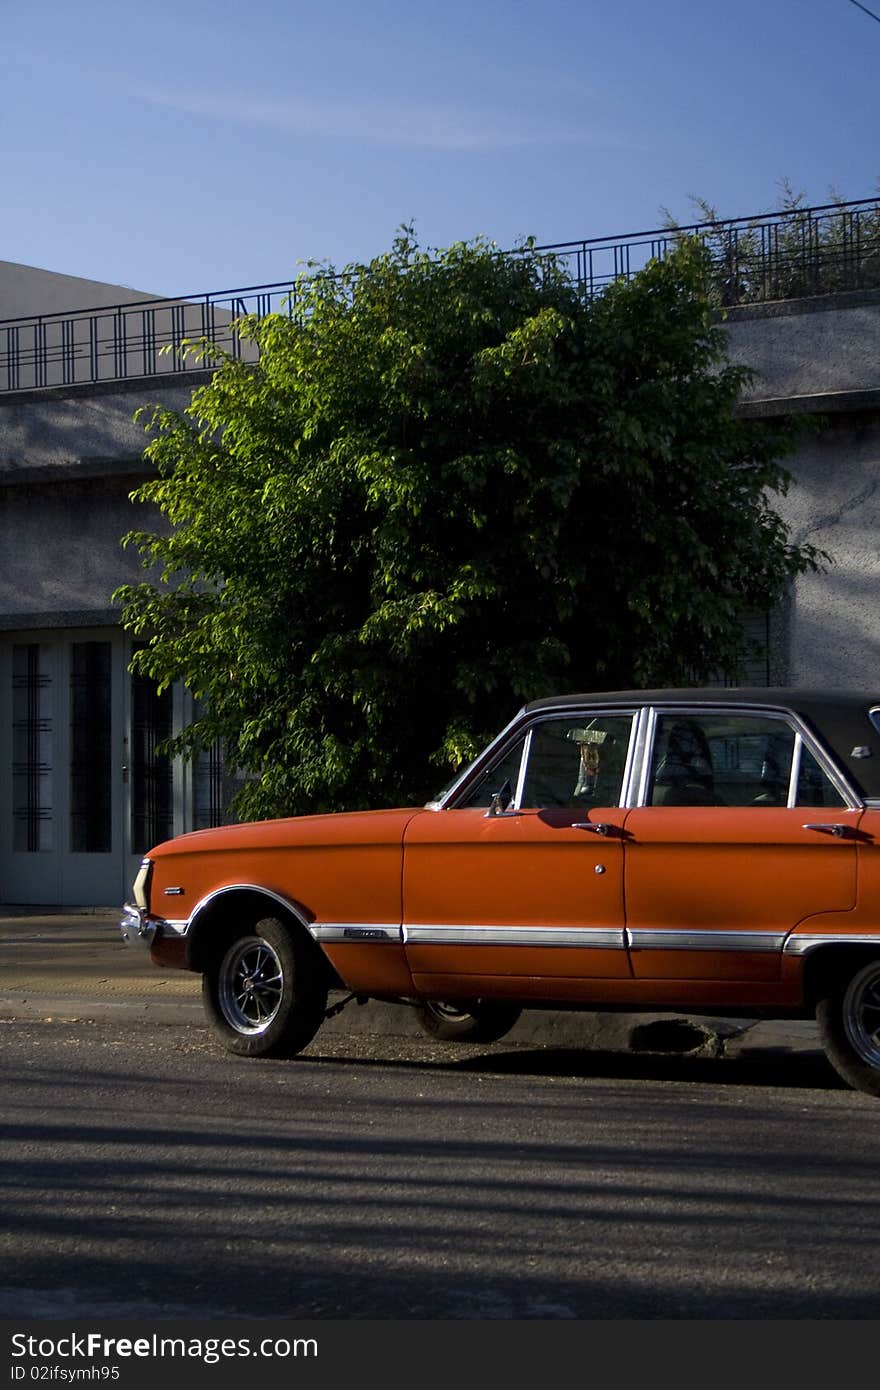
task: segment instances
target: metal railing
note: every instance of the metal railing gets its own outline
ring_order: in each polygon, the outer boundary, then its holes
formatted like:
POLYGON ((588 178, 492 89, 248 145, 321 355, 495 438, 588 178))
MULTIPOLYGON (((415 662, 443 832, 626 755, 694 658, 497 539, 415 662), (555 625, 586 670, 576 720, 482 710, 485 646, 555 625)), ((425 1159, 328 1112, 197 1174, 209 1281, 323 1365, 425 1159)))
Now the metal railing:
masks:
POLYGON ((698 236, 709 248, 714 266, 713 297, 720 306, 784 300, 880 286, 880 197, 734 219, 702 222, 613 237, 536 248, 539 252, 553 253, 567 262, 584 294, 592 298, 614 280, 630 277, 653 259, 663 259, 684 236, 698 236))
MULTIPOLYGON (((555 256, 566 265, 584 295, 591 299, 619 278, 629 278, 653 259, 663 259, 683 236, 698 236, 709 246, 714 266, 713 298, 722 306, 797 298, 880 286, 880 200, 874 198, 721 221, 666 227, 645 232, 536 247, 538 253, 555 256)), ((199 295, 137 300, 119 305, 0 320, 0 393, 190 372, 201 364, 173 349, 185 338, 207 338, 237 356, 256 354, 252 344, 242 344, 233 326, 240 316, 295 312, 295 284, 290 281, 199 295)))

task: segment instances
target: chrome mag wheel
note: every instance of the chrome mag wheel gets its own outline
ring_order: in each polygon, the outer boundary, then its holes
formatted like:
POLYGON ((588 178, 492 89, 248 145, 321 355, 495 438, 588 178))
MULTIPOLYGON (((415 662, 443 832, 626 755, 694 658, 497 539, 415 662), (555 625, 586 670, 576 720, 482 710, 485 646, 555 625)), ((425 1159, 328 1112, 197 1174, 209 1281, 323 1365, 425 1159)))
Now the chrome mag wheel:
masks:
POLYGON ((472 1013, 450 1002, 439 1000, 427 1000, 424 1004, 425 1009, 443 1022, 461 1023, 472 1018, 472 1013))
POLYGON ((425 999, 416 1004, 416 1016, 423 1031, 436 1040, 463 1042, 487 1042, 499 1040, 514 1026, 521 1013, 519 1006, 505 1001, 489 1001, 481 1000, 456 1002, 438 999, 425 999))
POLYGON ((221 964, 218 979, 218 1003, 231 1028, 244 1035, 257 1035, 265 1032, 277 1015, 284 995, 284 977, 282 963, 274 948, 260 936, 242 938, 232 946, 221 964))

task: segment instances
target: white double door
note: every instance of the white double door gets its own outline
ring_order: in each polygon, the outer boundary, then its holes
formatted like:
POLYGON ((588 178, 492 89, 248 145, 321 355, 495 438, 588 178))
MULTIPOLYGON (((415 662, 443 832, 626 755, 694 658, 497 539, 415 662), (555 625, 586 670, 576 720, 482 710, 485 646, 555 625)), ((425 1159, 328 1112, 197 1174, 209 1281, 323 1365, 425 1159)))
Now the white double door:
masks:
POLYGON ((0 903, 55 906, 116 906, 128 899, 141 856, 152 845, 183 828, 179 775, 156 748, 180 719, 171 692, 159 697, 152 685, 129 674, 130 642, 116 629, 75 630, 4 634, 0 649, 0 903))

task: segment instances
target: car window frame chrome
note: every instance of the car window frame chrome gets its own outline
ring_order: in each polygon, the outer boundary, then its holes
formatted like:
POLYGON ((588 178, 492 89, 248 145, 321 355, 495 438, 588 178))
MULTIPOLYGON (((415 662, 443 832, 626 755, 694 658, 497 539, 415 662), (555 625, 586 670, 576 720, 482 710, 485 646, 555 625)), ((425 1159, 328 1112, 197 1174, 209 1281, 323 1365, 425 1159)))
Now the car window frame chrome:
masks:
POLYGON ((646 805, 647 791, 652 764, 652 754, 656 735, 657 715, 657 706, 650 705, 643 708, 642 712, 643 718, 642 723, 638 765, 635 781, 634 795, 630 804, 634 808, 646 805))
MULTIPOLYGON (((451 802, 472 778, 476 778, 487 761, 491 760, 493 754, 518 727, 527 712, 524 705, 485 748, 481 750, 446 788, 440 796, 425 803, 423 809, 430 810, 450 809, 451 802)), ((515 741, 511 737, 510 744, 515 741)))
MULTIPOLYGON (((845 805, 839 809, 862 810, 865 805, 831 755, 810 728, 795 710, 777 706, 720 701, 711 703, 673 704, 659 703, 651 706, 651 719, 644 752, 636 804, 640 808, 655 809, 647 799, 656 745, 657 724, 661 716, 678 715, 693 717, 722 714, 775 719, 786 723, 795 733, 795 745, 793 749, 786 809, 797 809, 797 784, 799 777, 802 747, 806 746, 843 800, 845 805)), ((744 809, 733 807, 720 809, 744 809)))
POLYGON ((543 709, 529 724, 520 767, 516 796, 512 806, 518 811, 532 808, 523 808, 522 800, 528 769, 528 762, 534 730, 541 724, 562 718, 577 724, 585 717, 596 718, 604 715, 614 717, 630 717, 632 722, 628 747, 621 779, 621 790, 619 798, 615 805, 620 808, 628 807, 627 798, 641 709, 636 704, 616 706, 583 704, 583 706, 567 706, 549 710, 543 709))
POLYGON ((526 708, 514 719, 469 767, 466 774, 451 788, 441 802, 431 803, 425 808, 435 810, 459 809, 452 802, 465 793, 470 782, 480 776, 485 765, 497 758, 501 759, 519 738, 523 738, 523 751, 521 756, 514 795, 507 814, 521 811, 533 731, 542 723, 563 718, 575 723, 587 715, 592 718, 604 716, 631 718, 631 733, 622 775, 620 796, 616 806, 627 809, 631 804, 630 797, 633 769, 636 763, 640 729, 645 709, 633 702, 625 705, 594 704, 574 705, 569 704, 544 708, 528 717, 526 708))
POLYGON ((523 743, 523 747, 511 807, 515 812, 520 810, 533 738, 535 724, 533 723, 528 726, 523 743))
POLYGON ((646 808, 659 716, 675 714, 697 716, 724 714, 771 718, 783 721, 793 730, 795 737, 786 808, 797 809, 796 795, 802 748, 806 746, 843 800, 845 810, 862 810, 869 804, 856 791, 820 738, 795 710, 788 707, 726 701, 705 702, 608 705, 604 703, 573 705, 569 703, 544 707, 530 716, 524 706, 460 775, 441 799, 427 803, 425 809, 436 810, 458 809, 455 803, 494 758, 502 756, 519 738, 523 738, 523 748, 511 810, 521 810, 532 732, 541 722, 562 717, 575 720, 584 716, 616 715, 632 717, 633 726, 623 774, 619 807, 625 809, 646 808))

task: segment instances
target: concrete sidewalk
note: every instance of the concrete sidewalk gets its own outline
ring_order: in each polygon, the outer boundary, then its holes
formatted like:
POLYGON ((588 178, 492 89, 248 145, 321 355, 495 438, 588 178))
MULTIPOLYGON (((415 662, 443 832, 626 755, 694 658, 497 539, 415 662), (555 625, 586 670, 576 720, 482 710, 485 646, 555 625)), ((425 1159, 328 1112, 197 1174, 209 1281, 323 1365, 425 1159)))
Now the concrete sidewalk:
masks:
MULTIPOLYGON (((108 909, 63 910, 35 907, 0 907, 0 1019, 138 1020, 158 1025, 172 1024, 205 1027, 199 977, 183 971, 161 969, 151 964, 146 953, 125 945, 118 930, 119 911, 108 909)), ((821 1052, 816 1026, 812 1022, 786 1021, 757 1022, 674 1014, 644 1014, 526 1010, 505 1041, 522 1045, 703 1056, 729 1057, 770 1053, 821 1052)), ((394 1036, 422 1035, 413 1013, 407 1007, 373 1002, 360 1006, 353 1003, 323 1026, 336 1034, 376 1034, 394 1036)))

